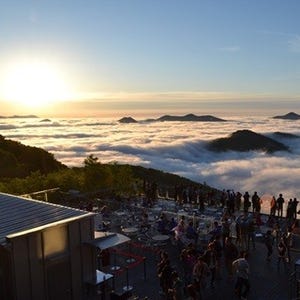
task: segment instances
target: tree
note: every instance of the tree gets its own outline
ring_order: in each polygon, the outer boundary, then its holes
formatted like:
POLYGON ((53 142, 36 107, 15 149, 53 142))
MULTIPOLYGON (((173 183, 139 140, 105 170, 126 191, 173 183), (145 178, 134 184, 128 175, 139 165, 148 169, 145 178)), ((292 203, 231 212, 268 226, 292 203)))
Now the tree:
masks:
POLYGON ((114 163, 109 165, 111 169, 111 172, 113 176, 113 189, 116 194, 122 194, 127 196, 131 196, 132 195, 136 192, 134 187, 135 179, 134 179, 132 170, 131 166, 127 165, 119 165, 116 163, 114 163))
POLYGON ((100 164, 100 162, 98 162, 98 157, 96 157, 92 154, 90 154, 84 161, 84 166, 87 167, 94 166, 100 164))
POLYGON ((91 191, 95 191, 97 190, 111 188, 112 186, 112 176, 111 171, 107 165, 102 165, 99 161, 98 163, 98 158, 91 154, 84 161, 84 175, 85 173, 84 181, 86 190, 91 191))

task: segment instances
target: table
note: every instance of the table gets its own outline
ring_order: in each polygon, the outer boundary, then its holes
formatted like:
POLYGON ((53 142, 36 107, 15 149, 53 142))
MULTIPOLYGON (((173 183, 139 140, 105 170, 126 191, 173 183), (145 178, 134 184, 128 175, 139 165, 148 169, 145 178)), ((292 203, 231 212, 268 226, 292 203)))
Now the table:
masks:
POLYGON ((114 271, 118 271, 121 267, 117 265, 116 264, 116 249, 113 250, 114 256, 114 264, 115 265, 111 266, 111 270, 114 271))
POLYGON ((115 211, 117 212, 113 212, 118 216, 123 216, 127 215, 127 213, 123 211, 115 211))
POLYGON ((162 210, 162 208, 158 206, 155 206, 151 208, 152 211, 157 212, 161 212, 162 210))
POLYGON ((170 237, 167 235, 156 235, 151 238, 156 241, 160 241, 160 242, 169 240, 170 237))
POLYGON ((108 280, 113 278, 115 276, 109 273, 105 273, 99 270, 96 270, 96 276, 93 278, 87 281, 87 284, 94 285, 94 286, 103 283, 108 280))
POLYGON ((219 210, 216 208, 207 207, 206 206, 205 211, 211 213, 215 213, 219 210))
MULTIPOLYGON (((138 228, 134 227, 126 227, 128 228, 123 228, 123 230, 122 230, 125 234, 129 235, 133 235, 137 233, 138 232, 138 228)), ((130 264, 131 263, 135 262, 135 259, 131 257, 132 258, 129 258, 125 261, 130 264)), ((129 252, 131 252, 131 243, 129 243, 129 252)))
MULTIPOLYGON (((96 270, 95 275, 96 276, 87 281, 86 282, 88 289, 88 294, 90 294, 90 289, 92 288, 95 292, 97 291, 97 287, 101 285, 102 287, 101 291, 102 295, 102 299, 105 299, 105 282, 109 280, 114 278, 114 275, 113 275, 109 273, 105 273, 99 270, 96 270)), ((114 283, 113 284, 114 286, 114 283)))
POLYGON ((148 221, 151 222, 157 221, 156 220, 155 216, 151 215, 148 216, 148 221))
POLYGON ((129 234, 134 234, 138 232, 138 228, 134 227, 125 227, 127 228, 123 228, 122 231, 126 234, 131 235, 129 234))

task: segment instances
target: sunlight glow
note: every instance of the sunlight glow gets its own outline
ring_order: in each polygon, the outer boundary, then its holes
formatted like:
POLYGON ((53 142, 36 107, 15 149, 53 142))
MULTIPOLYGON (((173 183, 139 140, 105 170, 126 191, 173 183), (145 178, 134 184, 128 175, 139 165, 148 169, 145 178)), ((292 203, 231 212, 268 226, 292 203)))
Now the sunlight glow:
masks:
POLYGON ((68 99, 71 97, 71 93, 61 73, 51 65, 43 62, 34 62, 16 63, 8 68, 4 73, 1 79, 1 88, 0 93, 4 100, 29 107, 44 107, 54 102, 68 99))

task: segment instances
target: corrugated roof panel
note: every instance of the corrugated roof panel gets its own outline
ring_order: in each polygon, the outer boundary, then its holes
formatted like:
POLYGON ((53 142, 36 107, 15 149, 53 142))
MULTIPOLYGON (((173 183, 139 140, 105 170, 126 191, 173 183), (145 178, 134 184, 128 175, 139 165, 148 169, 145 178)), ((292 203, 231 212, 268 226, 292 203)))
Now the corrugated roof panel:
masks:
POLYGON ((17 196, 0 193, 0 244, 4 243, 6 236, 20 232, 33 229, 37 227, 43 226, 75 217, 90 215, 90 213, 76 209, 59 205, 25 198, 17 196))

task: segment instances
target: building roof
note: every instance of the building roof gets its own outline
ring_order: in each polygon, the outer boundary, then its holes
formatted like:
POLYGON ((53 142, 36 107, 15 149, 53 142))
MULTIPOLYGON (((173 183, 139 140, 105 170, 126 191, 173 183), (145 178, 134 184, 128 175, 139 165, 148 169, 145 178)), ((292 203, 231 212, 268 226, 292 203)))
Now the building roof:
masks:
POLYGON ((96 230, 95 235, 95 239, 90 243, 93 245, 98 248, 102 250, 117 246, 118 245, 125 243, 131 240, 130 238, 122 234, 109 232, 97 232, 96 230))
POLYGON ((93 215, 91 213, 72 208, 54 204, 12 195, 0 193, 0 244, 5 243, 7 235, 19 234, 25 231, 33 230, 39 227, 48 226, 53 223, 70 221, 75 218, 81 218, 85 216, 93 215))

